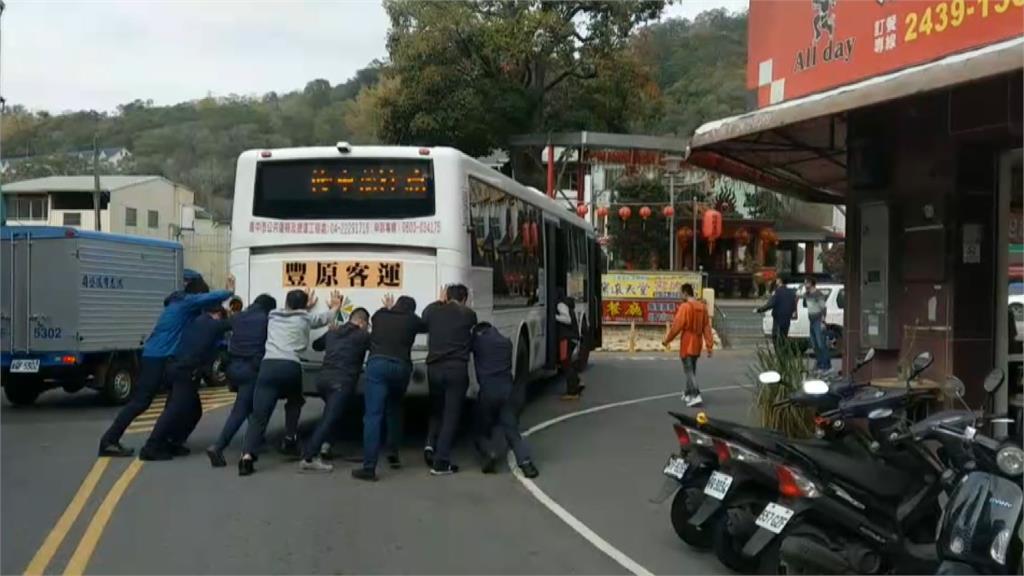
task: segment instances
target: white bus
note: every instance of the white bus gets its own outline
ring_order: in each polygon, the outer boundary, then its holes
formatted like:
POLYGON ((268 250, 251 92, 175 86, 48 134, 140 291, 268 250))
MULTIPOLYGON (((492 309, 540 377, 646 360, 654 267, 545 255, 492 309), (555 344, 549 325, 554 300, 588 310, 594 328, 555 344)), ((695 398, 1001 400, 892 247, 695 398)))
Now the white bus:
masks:
MULTIPOLYGON (((344 293, 343 316, 360 306, 374 313, 386 293, 414 297, 418 312, 436 299, 441 287, 458 282, 470 288, 470 303, 481 321, 489 321, 514 342, 516 383, 555 367, 557 351, 553 298, 561 289, 576 300, 583 346, 580 362, 585 365, 590 349, 600 344, 600 251, 592 228, 571 209, 453 149, 379 146, 362 147, 339 143, 334 146, 245 151, 238 159, 233 212, 230 270, 236 276, 238 293, 247 303, 263 292, 273 295, 281 306, 289 289, 313 287, 323 299, 334 288, 344 293)), ((414 371, 410 393, 424 393, 426 336, 420 336, 413 350, 414 371)), ((310 349, 303 356, 309 391, 321 356, 310 349)))

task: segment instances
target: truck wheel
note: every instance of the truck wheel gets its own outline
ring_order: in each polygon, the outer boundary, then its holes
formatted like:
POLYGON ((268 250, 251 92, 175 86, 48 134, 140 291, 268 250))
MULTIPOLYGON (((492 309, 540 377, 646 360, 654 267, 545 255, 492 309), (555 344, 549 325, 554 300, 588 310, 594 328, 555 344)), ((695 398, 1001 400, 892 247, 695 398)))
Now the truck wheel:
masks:
POLYGON ((27 406, 32 405, 43 391, 41 383, 38 379, 12 376, 8 376, 7 381, 4 386, 4 393, 9 402, 16 406, 27 406))
POLYGON ((133 391, 136 383, 137 375, 134 367, 130 362, 123 359, 115 359, 102 374, 102 387, 101 392, 104 398, 109 402, 116 405, 121 405, 127 402, 133 391))

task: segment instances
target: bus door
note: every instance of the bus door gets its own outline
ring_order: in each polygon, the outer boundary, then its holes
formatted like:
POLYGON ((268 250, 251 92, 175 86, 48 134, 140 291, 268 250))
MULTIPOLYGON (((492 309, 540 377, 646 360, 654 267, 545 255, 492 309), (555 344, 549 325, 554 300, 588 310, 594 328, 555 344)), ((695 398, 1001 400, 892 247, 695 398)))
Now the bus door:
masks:
POLYGON ((546 345, 546 368, 551 369, 557 367, 558 355, 558 328, 556 320, 558 295, 566 290, 567 284, 565 255, 567 251, 565 234, 560 228, 558 222, 545 221, 546 238, 545 247, 546 256, 545 269, 547 271, 545 291, 547 296, 546 307, 547 338, 546 345))
POLYGON ((601 298, 602 294, 603 251, 596 239, 590 244, 589 273, 589 307, 591 350, 602 347, 602 315, 603 311, 601 298))

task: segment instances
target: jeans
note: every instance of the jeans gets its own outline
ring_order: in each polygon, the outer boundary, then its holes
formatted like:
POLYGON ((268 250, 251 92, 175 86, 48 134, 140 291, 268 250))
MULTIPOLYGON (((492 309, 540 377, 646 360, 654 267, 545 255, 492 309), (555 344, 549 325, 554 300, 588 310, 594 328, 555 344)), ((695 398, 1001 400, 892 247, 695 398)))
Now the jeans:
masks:
POLYGON ((773 328, 772 332, 773 338, 776 342, 784 341, 788 338, 791 322, 791 318, 787 318, 783 319, 773 319, 773 328))
POLYGON ((819 317, 809 319, 810 333, 810 339, 814 352, 816 360, 816 369, 823 371, 831 370, 831 360, 826 341, 823 318, 819 317))
POLYGON ((446 361, 428 365, 428 380, 431 408, 431 414, 427 445, 435 448, 435 463, 450 463, 451 450, 459 423, 462 406, 469 386, 468 363, 460 361, 446 361))
POLYGON ((408 385, 411 372, 411 364, 400 360, 381 356, 371 356, 367 363, 364 391, 365 409, 363 428, 364 459, 363 464, 364 469, 375 469, 380 451, 382 427, 386 413, 388 426, 387 433, 389 450, 396 454, 400 443, 401 414, 400 406, 408 385))
POLYGON ((214 446, 219 451, 224 450, 230 443, 252 411, 255 385, 259 370, 257 361, 252 359, 233 358, 229 364, 227 371, 227 375, 230 381, 236 388, 237 394, 230 413, 214 446))
POLYGON ((202 406, 199 394, 199 381, 194 366, 182 365, 171 362, 167 367, 167 373, 171 376, 172 388, 163 410, 157 420, 146 445, 151 450, 164 448, 172 444, 183 444, 194 430, 202 416, 202 406))
POLYGON ((244 440, 243 454, 255 456, 265 440, 266 429, 279 398, 283 395, 287 398, 286 409, 286 437, 296 437, 298 422, 304 400, 302 394, 302 369, 299 363, 286 360, 262 360, 254 391, 252 411, 248 419, 248 424, 244 440))
POLYGON ((319 452, 322 445, 326 442, 333 442, 334 434, 344 412, 345 406, 353 394, 352 386, 339 389, 332 389, 324 392, 324 407, 322 416, 303 450, 302 457, 306 460, 312 460, 319 452))
POLYGON ((699 395, 700 393, 696 378, 697 362, 699 356, 687 356, 681 358, 684 374, 684 393, 691 396, 699 395))
POLYGON ((511 400, 511 381, 496 386, 492 383, 481 384, 481 391, 476 404, 476 434, 475 447, 482 457, 496 457, 504 453, 506 444, 511 448, 516 458, 517 463, 521 465, 531 459, 529 448, 519 431, 519 423, 515 405, 511 400))
POLYGON ((101 438, 101 447, 118 443, 129 425, 140 415, 148 409, 159 392, 163 382, 165 369, 170 359, 169 357, 142 357, 141 361, 139 378, 128 403, 120 410, 108 429, 101 438))

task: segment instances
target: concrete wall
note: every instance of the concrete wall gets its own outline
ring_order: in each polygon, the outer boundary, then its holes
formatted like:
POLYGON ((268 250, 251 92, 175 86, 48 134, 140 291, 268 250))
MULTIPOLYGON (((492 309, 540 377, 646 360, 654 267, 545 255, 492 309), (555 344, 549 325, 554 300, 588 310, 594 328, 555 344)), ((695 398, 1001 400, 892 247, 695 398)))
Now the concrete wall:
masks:
POLYGON ((185 188, 162 179, 156 179, 116 190, 111 193, 110 206, 112 231, 127 234, 156 237, 174 240, 176 227, 180 226, 181 206, 194 204, 194 194, 185 188), (137 226, 127 226, 125 220, 127 208, 135 208, 137 212, 137 226), (151 209, 158 213, 158 225, 155 229, 148 226, 148 213, 151 209))
POLYGON ((212 220, 204 219, 196 219, 194 231, 183 231, 179 240, 184 248, 185 267, 190 268, 200 273, 212 288, 224 286, 227 277, 231 229, 229 225, 216 225, 212 220))

